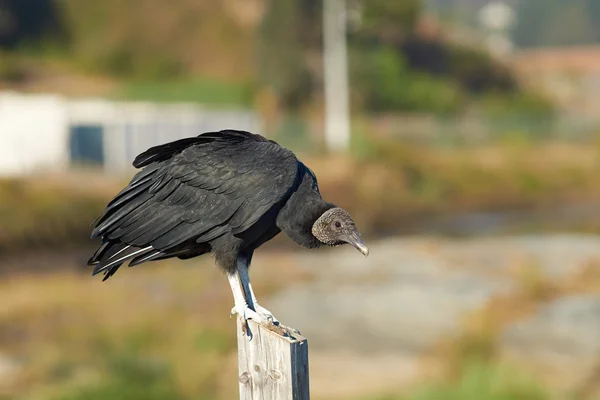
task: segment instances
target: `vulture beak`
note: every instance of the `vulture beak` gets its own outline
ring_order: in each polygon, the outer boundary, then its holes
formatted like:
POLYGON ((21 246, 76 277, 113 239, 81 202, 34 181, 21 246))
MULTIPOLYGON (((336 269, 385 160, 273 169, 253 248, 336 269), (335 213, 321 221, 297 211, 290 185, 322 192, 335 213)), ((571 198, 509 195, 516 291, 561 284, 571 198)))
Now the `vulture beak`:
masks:
POLYGON ((369 253, 369 249, 368 248, 361 238, 358 232, 355 231, 350 234, 346 241, 354 247, 359 251, 366 257, 369 253))

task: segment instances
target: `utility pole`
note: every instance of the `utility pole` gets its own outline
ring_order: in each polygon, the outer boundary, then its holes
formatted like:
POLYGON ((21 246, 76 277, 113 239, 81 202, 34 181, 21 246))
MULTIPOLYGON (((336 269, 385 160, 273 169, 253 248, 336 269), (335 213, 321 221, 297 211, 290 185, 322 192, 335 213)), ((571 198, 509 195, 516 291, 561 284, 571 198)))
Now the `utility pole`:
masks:
POLYGON ((325 0, 323 9, 324 51, 325 115, 325 133, 327 149, 331 151, 345 151, 349 148, 350 140, 349 100, 348 77, 348 60, 346 38, 347 13, 346 0, 325 0))

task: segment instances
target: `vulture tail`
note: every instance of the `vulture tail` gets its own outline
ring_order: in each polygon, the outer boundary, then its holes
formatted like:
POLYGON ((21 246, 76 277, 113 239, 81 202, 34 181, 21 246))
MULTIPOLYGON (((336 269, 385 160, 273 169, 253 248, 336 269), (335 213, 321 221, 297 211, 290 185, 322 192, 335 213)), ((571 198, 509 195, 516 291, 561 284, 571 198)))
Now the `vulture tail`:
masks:
POLYGON ((107 242, 102 245, 90 259, 87 265, 94 266, 93 275, 104 272, 104 276, 103 281, 107 279, 117 271, 119 267, 129 260, 131 260, 130 266, 137 265, 143 262, 151 260, 163 254, 155 249, 151 246, 144 247, 142 248, 124 244, 124 243, 107 242))

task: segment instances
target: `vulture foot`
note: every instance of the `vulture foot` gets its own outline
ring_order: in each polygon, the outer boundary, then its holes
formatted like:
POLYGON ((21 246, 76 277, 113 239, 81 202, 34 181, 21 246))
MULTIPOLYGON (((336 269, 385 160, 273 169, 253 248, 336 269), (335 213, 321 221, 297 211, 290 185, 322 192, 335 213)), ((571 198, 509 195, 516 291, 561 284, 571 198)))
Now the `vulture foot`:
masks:
POLYGON ((248 338, 248 340, 252 340, 253 335, 248 325, 247 321, 252 320, 272 331, 278 333, 283 336, 290 337, 300 334, 300 332, 295 329, 283 325, 274 317, 270 311, 256 304, 257 311, 252 310, 246 305, 243 307, 239 307, 234 306, 231 311, 230 316, 237 314, 241 321, 244 333, 248 338))
POLYGON ((244 333, 248 338, 248 340, 252 340, 253 335, 250 329, 247 321, 252 320, 259 324, 264 325, 273 324, 268 320, 259 314, 255 311, 251 309, 245 304, 241 307, 235 306, 233 307, 230 314, 230 317, 237 314, 242 324, 242 329, 244 333))
POLYGON ((299 335, 300 333, 299 331, 293 328, 285 326, 286 325, 281 324, 279 320, 267 309, 263 307, 257 303, 255 303, 255 308, 256 312, 277 327, 284 331, 287 335, 292 336, 295 334, 299 335))
POLYGON ((269 322, 267 318, 259 313, 253 310, 246 305, 244 307, 240 307, 234 306, 231 310, 230 316, 237 314, 239 318, 245 322, 248 320, 252 320, 260 324, 264 324, 269 322))
POLYGON ((263 307, 257 303, 255 303, 255 309, 257 313, 274 324, 279 325, 280 323, 269 310, 263 307))

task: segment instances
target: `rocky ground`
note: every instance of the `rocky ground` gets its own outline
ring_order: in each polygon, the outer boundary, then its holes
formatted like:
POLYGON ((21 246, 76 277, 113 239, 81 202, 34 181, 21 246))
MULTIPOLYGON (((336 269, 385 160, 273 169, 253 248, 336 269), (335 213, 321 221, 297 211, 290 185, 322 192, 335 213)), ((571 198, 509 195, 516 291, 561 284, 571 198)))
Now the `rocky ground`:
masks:
POLYGON ((365 259, 350 248, 301 253, 294 262, 314 275, 313 280, 290 287, 268 300, 267 305, 280 319, 299 329, 309 338, 313 369, 311 379, 315 390, 340 395, 340 380, 346 381, 348 393, 356 393, 354 387, 362 381, 392 389, 422 378, 426 360, 440 356, 442 345, 473 332, 473 319, 479 322, 478 334, 486 331, 492 346, 505 359, 530 368, 562 388, 597 391, 600 376, 600 236, 554 235, 454 240, 426 238, 395 238, 372 244, 369 258, 365 259))

